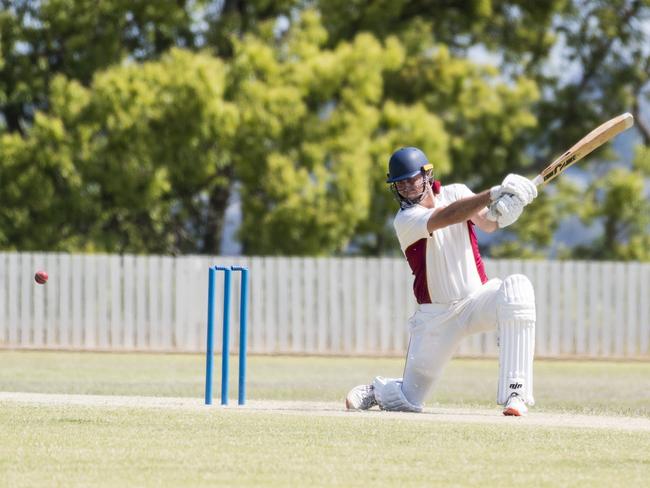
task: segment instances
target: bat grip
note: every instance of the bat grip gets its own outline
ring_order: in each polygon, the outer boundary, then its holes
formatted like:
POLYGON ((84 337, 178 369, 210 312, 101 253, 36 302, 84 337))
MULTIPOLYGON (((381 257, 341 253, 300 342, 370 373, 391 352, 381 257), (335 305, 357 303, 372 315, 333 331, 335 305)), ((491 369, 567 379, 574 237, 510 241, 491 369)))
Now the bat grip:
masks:
POLYGON ((544 181, 542 175, 540 174, 541 175, 537 175, 531 182, 537 186, 538 186, 542 185, 544 181))

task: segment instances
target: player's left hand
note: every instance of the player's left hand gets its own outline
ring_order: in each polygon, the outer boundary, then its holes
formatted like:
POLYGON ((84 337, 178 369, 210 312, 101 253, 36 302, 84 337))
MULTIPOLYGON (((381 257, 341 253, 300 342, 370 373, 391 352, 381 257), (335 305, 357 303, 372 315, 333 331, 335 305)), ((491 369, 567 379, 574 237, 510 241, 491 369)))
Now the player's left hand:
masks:
POLYGON ((496 221, 499 227, 502 228, 512 224, 518 219, 523 211, 524 205, 522 201, 516 196, 504 194, 490 205, 487 217, 489 220, 496 221))

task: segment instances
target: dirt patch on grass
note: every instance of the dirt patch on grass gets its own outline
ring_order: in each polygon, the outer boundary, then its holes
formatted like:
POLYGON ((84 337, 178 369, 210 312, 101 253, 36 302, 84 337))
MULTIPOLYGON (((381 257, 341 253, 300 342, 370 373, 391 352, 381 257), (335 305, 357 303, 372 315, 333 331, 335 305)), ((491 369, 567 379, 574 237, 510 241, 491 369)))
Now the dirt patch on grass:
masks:
POLYGON ((505 425, 602 429, 611 429, 629 431, 650 431, 650 419, 639 417, 605 416, 559 413, 532 412, 526 417, 504 417, 498 408, 492 409, 429 408, 420 414, 395 412, 386 412, 375 409, 363 412, 347 412, 342 404, 330 402, 284 401, 250 401, 244 406, 237 406, 235 401, 228 406, 213 405, 205 406, 202 399, 193 398, 86 395, 62 394, 47 394, 12 392, 0 392, 0 403, 17 403, 53 406, 62 405, 72 405, 96 407, 162 408, 171 409, 185 409, 208 412, 235 414, 254 413, 275 413, 281 415, 340 416, 352 418, 381 419, 388 421, 404 420, 430 422, 491 424, 505 425))

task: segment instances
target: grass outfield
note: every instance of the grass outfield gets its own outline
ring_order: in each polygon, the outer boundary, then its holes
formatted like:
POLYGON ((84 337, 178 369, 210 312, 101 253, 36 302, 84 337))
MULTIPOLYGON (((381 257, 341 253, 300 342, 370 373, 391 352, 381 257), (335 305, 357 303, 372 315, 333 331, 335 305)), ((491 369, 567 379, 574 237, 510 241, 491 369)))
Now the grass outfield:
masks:
MULTIPOLYGON (((0 391, 147 396, 202 397, 204 393, 205 357, 201 355, 183 354, 131 354, 0 351, 0 391)), ((650 418, 650 362, 535 361, 535 395, 537 404, 532 411, 642 416, 650 418)), ((354 385, 367 382, 376 375, 401 376, 403 359, 365 358, 250 356, 248 367, 248 399, 264 400, 344 401, 345 394, 354 385)), ((427 406, 496 408, 495 402, 498 365, 497 360, 477 360, 455 359, 447 368, 438 387, 427 401, 427 406)), ((234 355, 231 361, 231 398, 236 401, 237 361, 234 355)), ((220 360, 216 357, 214 393, 217 403, 219 398, 220 360)))
MULTIPOLYGON (((530 486, 642 486, 650 479, 650 436, 647 431, 553 427, 526 424, 526 419, 513 419, 498 425, 453 423, 397 414, 357 413, 338 415, 291 415, 215 407, 180 409, 70 405, 41 405, 0 401, 0 485, 5 486, 396 486, 508 486, 515 483, 530 486)), ((204 357, 197 355, 157 354, 109 354, 0 351, 0 391, 198 397, 203 395, 204 357)), ((532 412, 567 412, 650 417, 650 363, 576 362, 537 361, 536 366, 536 406, 532 412)), ((249 398, 256 400, 301 400, 342 402, 348 388, 377 374, 400 375, 401 359, 250 357, 249 398)), ((453 360, 427 406, 494 408, 497 362, 487 360, 453 360)))
POLYGON ((386 419, 382 415, 352 414, 342 417, 318 417, 239 412, 235 409, 174 410, 131 408, 40 406, 2 404, 0 427, 0 484, 11 487, 56 486, 279 486, 403 487, 420 486, 586 486, 644 486, 650 476, 647 454, 650 450, 650 436, 647 432, 529 427, 518 421, 506 426, 455 424, 412 420, 386 419))

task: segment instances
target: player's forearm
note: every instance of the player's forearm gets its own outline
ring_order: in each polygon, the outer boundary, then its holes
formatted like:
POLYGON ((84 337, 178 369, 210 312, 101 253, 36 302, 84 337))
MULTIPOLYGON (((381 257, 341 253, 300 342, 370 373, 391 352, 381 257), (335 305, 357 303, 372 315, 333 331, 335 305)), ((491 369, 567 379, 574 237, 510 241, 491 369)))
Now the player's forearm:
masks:
POLYGON ((466 221, 485 207, 490 203, 490 191, 486 190, 473 196, 456 201, 446 207, 434 212, 428 220, 427 227, 430 233, 440 228, 466 221))
POLYGON ((471 217, 471 220, 484 232, 490 233, 495 231, 498 229, 498 225, 496 221, 489 220, 487 217, 489 210, 487 207, 483 207, 478 213, 471 217))

